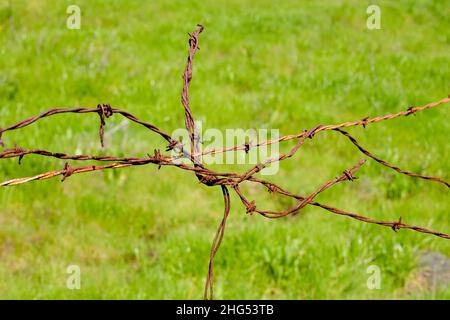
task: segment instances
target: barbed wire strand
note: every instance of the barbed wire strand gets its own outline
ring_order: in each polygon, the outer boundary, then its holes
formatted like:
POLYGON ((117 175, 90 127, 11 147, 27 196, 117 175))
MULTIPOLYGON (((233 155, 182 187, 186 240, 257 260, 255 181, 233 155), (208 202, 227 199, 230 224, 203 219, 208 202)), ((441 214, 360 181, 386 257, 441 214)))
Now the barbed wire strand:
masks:
POLYGON ((352 181, 358 179, 352 175, 365 163, 365 160, 360 160, 356 165, 349 169, 344 171, 341 175, 333 179, 328 181, 306 198, 301 199, 296 205, 291 208, 284 211, 280 211, 262 210, 258 209, 254 201, 248 201, 244 196, 240 190, 239 185, 236 185, 234 189, 246 207, 247 213, 257 212, 265 217, 270 218, 279 218, 284 217, 288 215, 296 213, 303 208, 315 198, 319 194, 334 185, 342 181, 346 181, 347 180, 352 181))
MULTIPOLYGON (((370 219, 370 218, 360 215, 352 213, 316 202, 312 201, 308 203, 314 206, 319 207, 328 211, 335 214, 345 216, 364 222, 392 228, 395 231, 402 229, 408 229, 423 233, 434 235, 441 238, 450 239, 450 235, 440 232, 433 231, 429 229, 425 228, 398 222, 398 221, 393 222, 370 219)), ((258 178, 253 177, 249 180, 251 181, 259 183, 265 186, 269 192, 281 194, 299 200, 305 199, 305 197, 291 193, 285 189, 274 183, 263 180, 258 178)))
POLYGON ((437 182, 442 184, 448 187, 450 187, 449 183, 438 177, 423 175, 417 173, 406 171, 374 155, 366 149, 361 146, 354 137, 353 137, 347 132, 340 129, 333 129, 336 131, 347 137, 360 151, 377 162, 398 172, 405 175, 409 176, 437 182))
MULTIPOLYGON (((371 118, 367 117, 358 121, 344 122, 339 124, 327 125, 320 125, 315 127, 315 133, 318 133, 322 131, 333 130, 346 127, 361 126, 366 127, 367 125, 387 120, 390 120, 404 116, 408 116, 431 108, 435 108, 450 102, 450 94, 449 96, 438 101, 430 103, 420 107, 408 107, 405 111, 401 111, 393 114, 371 118)), ((309 133, 310 130, 305 130, 301 133, 288 135, 273 139, 261 141, 255 144, 250 144, 246 143, 241 145, 218 149, 213 148, 211 149, 207 149, 201 153, 203 156, 212 154, 213 155, 234 151, 249 151, 249 149, 273 144, 306 137, 309 133)))
POLYGON ((224 199, 224 216, 214 237, 211 249, 209 264, 207 280, 206 279, 204 294, 204 300, 208 300, 208 291, 209 293, 209 299, 213 301, 213 270, 214 258, 219 248, 224 236, 226 222, 230 211, 230 196, 228 190, 226 186, 222 185, 221 187, 224 199))

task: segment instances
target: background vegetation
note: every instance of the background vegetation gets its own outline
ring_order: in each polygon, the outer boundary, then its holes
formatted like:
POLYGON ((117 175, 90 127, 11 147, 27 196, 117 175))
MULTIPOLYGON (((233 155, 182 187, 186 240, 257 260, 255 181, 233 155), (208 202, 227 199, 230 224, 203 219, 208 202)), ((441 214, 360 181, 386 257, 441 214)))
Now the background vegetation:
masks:
MULTIPOLYGON (((283 134, 294 133, 313 126, 390 113, 444 98, 449 93, 450 67, 449 1, 406 0, 398 1, 275 1, 269 0, 165 1, 88 1, 0 0, 0 126, 5 126, 53 107, 95 106, 102 101, 120 107, 169 131, 184 126, 183 113, 180 101, 181 77, 187 53, 187 34, 200 22, 206 27, 194 65, 191 104, 196 118, 212 128, 277 128, 283 134), (382 8, 382 29, 371 31, 366 28, 366 7, 374 2, 382 8), (82 10, 81 30, 66 29, 66 7, 76 3, 82 10)), ((63 183, 57 179, 0 189, 0 298, 61 299, 111 298, 116 299, 201 299, 211 243, 222 214, 221 190, 200 185, 191 174, 174 169, 148 166, 73 176, 63 183), (81 290, 66 289, 66 267, 72 264, 81 266, 81 290)), ((409 292, 405 288, 414 278, 420 253, 433 250, 450 256, 449 241, 405 230, 398 232, 332 215, 317 208, 306 207, 301 216, 273 221, 248 215, 234 196, 225 239, 216 260, 215 291, 217 299, 319 299, 450 298, 449 289, 409 292), (366 288, 368 265, 377 265, 381 268, 382 284, 380 291, 366 288)), ((408 178, 370 161, 359 172, 360 180, 335 186, 317 198, 322 202, 375 218, 397 220, 401 215, 404 221, 450 233, 448 190, 439 184, 408 178)), ((142 156, 166 145, 144 129, 112 116, 106 127, 106 149, 99 148, 97 115, 60 115, 3 136, 8 147, 39 148, 62 152, 142 156)), ((448 120, 446 106, 410 117, 350 130, 368 149, 383 158, 409 170, 449 178, 448 120)), ((297 193, 306 195, 362 158, 353 145, 335 133, 322 133, 305 145, 297 156, 281 164, 279 175, 270 178, 297 193)), ((0 161, 1 181, 63 168, 63 161, 27 156, 20 167, 15 159, 0 161)), ((293 204, 258 189, 248 189, 259 204, 278 209, 293 204)), ((230 166, 237 171, 246 167, 230 166)))

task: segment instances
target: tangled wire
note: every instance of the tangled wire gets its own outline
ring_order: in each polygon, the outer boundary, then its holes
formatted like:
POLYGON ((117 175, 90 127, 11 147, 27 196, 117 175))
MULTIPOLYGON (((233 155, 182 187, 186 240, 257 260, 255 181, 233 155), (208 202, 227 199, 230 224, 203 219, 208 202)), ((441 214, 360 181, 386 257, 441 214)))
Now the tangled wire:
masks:
POLYGON ((185 113, 185 126, 189 135, 190 150, 185 149, 182 143, 152 124, 143 121, 126 111, 112 107, 108 104, 100 104, 95 108, 62 108, 52 109, 4 128, 0 128, 0 145, 5 146, 1 139, 3 133, 25 127, 43 118, 64 113, 97 113, 100 117, 99 133, 101 145, 104 146, 104 129, 107 119, 115 114, 120 115, 158 134, 168 143, 166 151, 176 150, 184 158, 188 159, 189 163, 180 163, 176 157, 162 154, 160 150, 155 150, 153 154, 143 158, 87 155, 71 155, 38 149, 25 150, 16 146, 0 153, 0 159, 17 158, 21 161, 26 155, 33 154, 67 160, 94 160, 106 164, 73 167, 67 162, 62 170, 51 171, 28 177, 19 178, 1 182, 0 186, 13 186, 37 180, 43 180, 58 176, 62 176, 62 181, 74 174, 110 169, 153 164, 159 166, 172 166, 193 172, 200 183, 211 187, 220 186, 224 201, 224 213, 211 247, 208 272, 204 292, 204 299, 213 299, 213 274, 214 260, 224 236, 226 224, 230 211, 230 199, 229 188, 235 192, 249 214, 257 213, 267 218, 274 219, 296 214, 307 205, 319 207, 335 214, 349 217, 364 222, 389 227, 396 232, 401 229, 408 229, 449 239, 450 235, 413 225, 405 224, 400 216, 399 221, 381 221, 341 210, 315 201, 316 196, 338 183, 356 180, 355 173, 366 161, 362 160, 338 176, 324 183, 308 196, 297 195, 273 183, 254 176, 269 164, 292 157, 301 147, 307 139, 312 139, 319 133, 325 131, 334 131, 345 136, 366 156, 387 167, 407 176, 428 180, 450 187, 449 183, 440 178, 406 171, 379 158, 365 149, 347 132, 342 128, 358 126, 365 127, 373 123, 411 115, 424 110, 440 106, 450 102, 450 96, 436 102, 419 107, 411 107, 397 113, 371 118, 367 117, 360 120, 331 125, 320 125, 297 134, 283 136, 272 140, 261 141, 256 144, 247 143, 226 148, 200 151, 198 134, 189 101, 189 89, 192 78, 194 56, 199 48, 199 36, 204 27, 199 24, 192 34, 189 34, 189 48, 187 61, 183 76, 183 84, 181 100, 185 113), (242 150, 247 152, 251 149, 282 142, 297 139, 297 144, 287 153, 265 160, 241 174, 233 172, 217 172, 206 167, 200 160, 203 155, 217 154, 242 150), (269 192, 292 198, 297 202, 294 206, 283 211, 275 211, 260 209, 253 200, 249 200, 239 187, 243 181, 263 185, 269 192))

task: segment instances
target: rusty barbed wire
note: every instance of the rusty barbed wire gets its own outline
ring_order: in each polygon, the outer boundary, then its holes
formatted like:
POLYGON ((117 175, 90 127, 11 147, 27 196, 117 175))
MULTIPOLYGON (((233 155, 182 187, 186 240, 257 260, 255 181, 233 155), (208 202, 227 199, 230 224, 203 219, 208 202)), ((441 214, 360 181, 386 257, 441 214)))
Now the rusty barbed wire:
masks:
POLYGON ((104 146, 104 130, 107 118, 118 114, 154 132, 168 142, 166 151, 176 150, 180 155, 176 157, 163 154, 156 148, 153 155, 148 154, 144 157, 119 157, 107 155, 72 155, 39 149, 26 150, 16 146, 0 153, 0 159, 19 158, 19 165, 25 156, 34 155, 54 158, 71 161, 90 161, 109 162, 105 164, 74 167, 66 162, 62 170, 49 171, 33 176, 13 179, 1 182, 0 186, 13 186, 60 176, 62 181, 76 174, 151 164, 157 165, 158 169, 164 166, 173 166, 194 173, 200 183, 211 187, 220 186, 224 200, 224 215, 212 242, 207 278, 204 291, 204 299, 213 299, 213 272, 214 260, 224 237, 226 223, 230 212, 231 202, 228 187, 234 191, 243 204, 248 214, 257 213, 264 217, 272 219, 295 215, 307 205, 315 206, 337 215, 346 216, 364 222, 388 227, 396 232, 401 229, 408 229, 446 239, 450 239, 448 234, 404 223, 401 218, 397 221, 386 221, 376 220, 319 203, 313 199, 339 182, 355 180, 354 174, 366 160, 361 161, 335 178, 323 184, 308 196, 299 196, 273 183, 254 176, 271 163, 286 160, 296 154, 307 139, 322 131, 336 131, 347 137, 360 151, 373 160, 398 172, 409 176, 437 182, 449 186, 448 182, 440 178, 415 173, 404 170, 377 157, 362 147, 355 138, 340 128, 359 126, 365 127, 370 124, 409 115, 445 104, 450 102, 450 97, 419 107, 410 107, 397 113, 372 118, 366 117, 360 120, 330 125, 318 125, 311 129, 274 139, 219 149, 211 149, 201 152, 199 146, 200 141, 189 101, 189 89, 192 78, 194 56, 199 48, 199 35, 204 29, 202 25, 198 25, 193 33, 189 35, 189 48, 187 61, 183 74, 183 84, 181 100, 185 113, 185 126, 189 136, 190 149, 186 151, 183 145, 169 134, 150 123, 141 120, 127 111, 112 107, 108 104, 98 104, 96 108, 56 108, 26 119, 5 128, 0 128, 0 146, 5 146, 2 136, 5 132, 23 128, 41 119, 58 114, 71 113, 83 114, 88 113, 97 113, 100 118, 99 134, 101 146, 104 146), (263 161, 243 173, 231 172, 217 172, 205 167, 200 160, 203 155, 240 151, 249 152, 250 149, 296 139, 299 141, 288 153, 263 161), (283 211, 264 210, 257 208, 254 200, 250 200, 245 196, 240 187, 241 183, 254 183, 264 186, 271 193, 292 198, 297 201, 296 205, 283 211), (188 159, 189 163, 180 162, 179 159, 188 159))
POLYGON ((360 160, 356 165, 349 169, 343 171, 342 175, 339 176, 329 181, 324 184, 309 196, 300 200, 296 205, 291 208, 284 211, 279 211, 263 210, 257 209, 256 205, 254 201, 248 201, 240 190, 238 183, 234 187, 239 197, 246 207, 247 213, 251 213, 256 212, 268 218, 279 218, 284 217, 288 215, 296 213, 303 208, 315 198, 319 194, 334 185, 342 181, 348 180, 352 181, 357 178, 353 176, 354 172, 360 168, 365 162, 365 160, 360 160))
POLYGON ((207 279, 205 285, 204 295, 204 299, 207 300, 208 298, 208 291, 209 293, 209 299, 213 301, 213 268, 214 258, 219 248, 224 236, 226 222, 230 211, 230 198, 228 190, 226 186, 222 185, 221 187, 224 199, 224 216, 220 224, 213 241, 211 249, 207 279))
MULTIPOLYGON (((198 38, 199 34, 203 31, 204 27, 198 23, 197 27, 192 34, 189 34, 189 48, 187 60, 185 69, 182 76, 183 80, 183 86, 181 98, 181 101, 185 111, 185 126, 189 134, 190 140, 191 152, 193 155, 198 152, 198 139, 196 126, 190 106, 189 99, 189 90, 191 79, 192 81, 193 70, 192 63, 197 50, 199 49, 198 43, 198 38)), ((192 160, 196 165, 198 160, 195 156, 192 160)))
MULTIPOLYGON (((309 204, 323 209, 335 214, 349 217, 360 221, 392 228, 395 231, 402 229, 409 229, 423 233, 434 235, 441 238, 450 239, 450 235, 444 233, 433 231, 429 229, 421 227, 400 223, 397 221, 393 222, 377 220, 371 219, 364 216, 352 213, 313 201, 310 201, 309 204)), ((257 182, 265 186, 269 192, 276 193, 299 200, 304 200, 305 197, 295 194, 286 190, 274 183, 270 182, 257 178, 252 177, 249 181, 257 182)))
MULTIPOLYGON (((450 94, 449 96, 438 101, 419 107, 409 107, 407 110, 392 114, 372 118, 366 117, 358 121, 344 122, 344 123, 329 125, 320 125, 315 127, 314 135, 322 131, 333 130, 346 127, 362 126, 365 127, 370 124, 393 119, 404 116, 408 116, 427 109, 434 108, 447 103, 450 102, 450 94)), ((301 138, 305 137, 309 137, 310 130, 304 130, 303 132, 296 134, 292 134, 269 140, 262 141, 255 144, 250 144, 246 143, 241 145, 218 149, 213 148, 211 149, 207 149, 200 154, 203 155, 214 155, 234 151, 243 151, 248 152, 251 148, 255 148, 259 147, 301 138)))
POLYGON ((56 108, 45 111, 39 115, 28 118, 5 128, 0 128, 0 140, 4 146, 4 141, 1 140, 3 133, 9 131, 20 129, 32 124, 41 119, 58 114, 73 113, 83 114, 88 113, 95 113, 100 114, 101 123, 99 131, 102 141, 102 132, 104 131, 105 119, 110 117, 114 114, 119 114, 131 121, 137 123, 158 134, 164 138, 169 144, 167 147, 167 151, 171 150, 179 143, 171 137, 171 135, 164 132, 157 127, 149 123, 143 121, 126 111, 119 109, 110 107, 110 105, 100 104, 95 108, 88 108, 84 107, 76 108, 56 108))
POLYGON ((407 175, 411 177, 414 177, 423 179, 437 182, 442 184, 448 187, 450 187, 449 183, 438 177, 423 175, 416 173, 406 171, 374 155, 370 152, 362 147, 357 141, 354 137, 353 137, 347 132, 338 128, 334 129, 334 130, 342 134, 348 138, 360 151, 377 162, 398 172, 402 174, 407 175))

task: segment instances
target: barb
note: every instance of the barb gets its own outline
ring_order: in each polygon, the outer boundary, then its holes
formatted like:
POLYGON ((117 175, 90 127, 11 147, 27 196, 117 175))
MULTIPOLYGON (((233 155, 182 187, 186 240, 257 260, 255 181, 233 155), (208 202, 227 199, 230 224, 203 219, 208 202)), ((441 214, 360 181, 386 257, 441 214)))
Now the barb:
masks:
POLYGON ((183 145, 168 134, 152 124, 141 120, 127 111, 112 107, 108 104, 98 104, 96 108, 55 108, 7 127, 0 129, 0 146, 4 146, 2 136, 5 132, 23 128, 41 119, 58 114, 71 113, 81 114, 90 113, 97 113, 100 118, 99 134, 102 147, 104 146, 104 129, 107 119, 114 114, 118 114, 146 128, 162 137, 168 143, 166 151, 175 150, 181 154, 178 158, 162 154, 160 150, 155 149, 153 155, 147 154, 147 157, 120 157, 105 155, 72 155, 39 149, 26 150, 18 147, 7 149, 0 153, 0 159, 19 158, 19 164, 25 156, 34 155, 74 161, 98 161, 104 164, 74 167, 67 162, 62 170, 51 171, 28 177, 18 178, 2 182, 0 186, 13 186, 60 176, 62 181, 75 174, 153 164, 160 168, 164 166, 174 167, 194 173, 200 183, 210 187, 221 186, 224 202, 224 215, 213 240, 211 249, 207 279, 205 284, 204 299, 213 299, 213 282, 214 260, 223 239, 231 204, 228 188, 233 188, 249 214, 256 212, 266 218, 280 218, 296 214, 307 205, 315 206, 337 215, 346 216, 359 221, 391 228, 396 232, 401 229, 408 229, 446 239, 450 239, 448 234, 417 226, 405 224, 401 218, 397 221, 381 221, 341 210, 315 201, 316 196, 338 183, 355 180, 354 174, 364 162, 363 160, 337 177, 326 182, 308 196, 296 195, 271 182, 255 177, 258 173, 271 163, 285 160, 294 156, 306 141, 322 131, 334 130, 346 136, 359 150, 370 158, 400 173, 410 176, 441 183, 449 187, 449 183, 440 178, 408 172, 377 157, 362 147, 356 140, 340 128, 359 126, 365 127, 370 124, 405 116, 414 115, 419 112, 446 104, 450 101, 450 97, 419 107, 411 107, 397 113, 372 118, 366 117, 360 120, 331 125, 317 125, 312 129, 270 140, 262 141, 255 144, 247 142, 243 145, 220 149, 211 149, 201 152, 199 146, 200 141, 189 101, 189 89, 192 78, 193 59, 199 47, 199 36, 204 27, 199 24, 192 34, 189 34, 189 47, 187 60, 183 75, 183 84, 181 99, 185 114, 185 125, 190 137, 190 150, 184 150, 183 145), (234 172, 217 172, 205 167, 199 159, 204 155, 238 151, 242 150, 248 153, 250 149, 295 139, 299 140, 288 153, 263 161, 241 174, 234 172), (254 200, 249 201, 241 189, 241 184, 246 182, 262 185, 271 193, 292 198, 297 201, 296 205, 284 211, 259 210, 254 200), (189 164, 176 161, 180 156, 190 160, 189 164))
POLYGON ((109 118, 113 115, 113 111, 110 105, 108 104, 98 104, 98 108, 97 106, 99 117, 100 115, 100 123, 99 134, 102 148, 103 146, 104 148, 104 126, 106 125, 105 118, 109 118))

